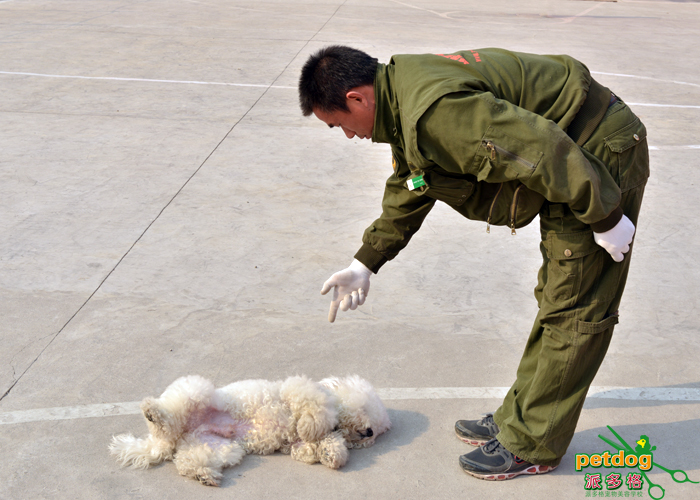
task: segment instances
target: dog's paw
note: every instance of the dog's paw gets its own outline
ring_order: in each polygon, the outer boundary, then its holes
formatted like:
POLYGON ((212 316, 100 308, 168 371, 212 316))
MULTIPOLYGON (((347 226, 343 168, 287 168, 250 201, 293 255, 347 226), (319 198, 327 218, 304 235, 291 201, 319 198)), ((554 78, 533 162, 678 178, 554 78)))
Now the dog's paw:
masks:
POLYGON ((208 486, 213 486, 217 487, 220 486, 220 479, 221 475, 219 473, 218 478, 211 474, 207 472, 203 472, 195 475, 194 478, 202 484, 208 486))
POLYGON ((317 455, 320 462, 327 467, 334 469, 338 469, 347 463, 349 453, 344 439, 340 433, 335 432, 321 441, 318 446, 317 455))
POLYGON ((299 442, 291 446, 291 455, 294 460, 309 464, 313 464, 319 461, 317 454, 318 444, 313 443, 299 442))

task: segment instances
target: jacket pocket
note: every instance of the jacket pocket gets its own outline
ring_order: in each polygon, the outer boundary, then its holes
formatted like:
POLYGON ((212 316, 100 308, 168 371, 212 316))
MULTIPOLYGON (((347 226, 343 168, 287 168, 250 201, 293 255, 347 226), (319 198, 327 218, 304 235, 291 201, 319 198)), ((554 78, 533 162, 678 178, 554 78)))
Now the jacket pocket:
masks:
POLYGON ((489 127, 482 138, 477 156, 482 158, 476 180, 491 182, 502 182, 510 180, 525 180, 530 178, 543 157, 543 153, 505 134, 493 127, 489 127))
POLYGON ((632 115, 635 119, 627 125, 604 138, 605 143, 610 152, 613 164, 613 173, 616 169, 619 179, 620 191, 625 192, 644 183, 649 176, 649 167, 647 137, 647 132, 645 127, 638 117, 632 115))
POLYGON ((425 174, 426 181, 428 188, 425 194, 430 197, 456 207, 463 205, 473 192, 474 188, 474 183, 464 178, 443 176, 433 170, 425 174))

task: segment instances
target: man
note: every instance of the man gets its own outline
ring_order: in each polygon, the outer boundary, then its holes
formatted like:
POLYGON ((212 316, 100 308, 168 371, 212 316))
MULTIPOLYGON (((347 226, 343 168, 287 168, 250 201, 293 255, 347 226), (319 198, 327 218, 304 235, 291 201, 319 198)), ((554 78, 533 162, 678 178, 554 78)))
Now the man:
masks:
POLYGON ((328 319, 333 323, 338 310, 353 310, 364 303, 370 286, 369 277, 405 247, 437 200, 444 202, 469 219, 510 226, 513 232, 540 215, 542 264, 535 293, 539 309, 513 384, 499 410, 480 420, 459 420, 454 427, 459 438, 480 448, 459 458, 463 471, 483 479, 508 479, 519 475, 549 472, 559 464, 573 436, 586 393, 606 353, 618 316, 618 309, 629 267, 632 241, 649 170, 645 127, 619 98, 593 80, 585 65, 567 56, 541 56, 488 48, 451 54, 395 55, 386 66, 360 50, 334 45, 312 55, 303 68, 299 85, 301 110, 307 117, 312 113, 331 127, 340 127, 348 138, 358 137, 391 144, 394 172, 386 183, 382 215, 365 231, 362 245, 350 266, 325 281, 321 294, 334 290, 328 319))

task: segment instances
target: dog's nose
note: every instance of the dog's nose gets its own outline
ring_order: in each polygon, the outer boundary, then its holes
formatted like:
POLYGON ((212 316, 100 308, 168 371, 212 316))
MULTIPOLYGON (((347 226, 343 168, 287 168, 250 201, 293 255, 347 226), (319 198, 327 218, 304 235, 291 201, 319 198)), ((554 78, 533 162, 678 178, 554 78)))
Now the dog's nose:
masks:
POLYGON ((360 437, 361 436, 364 438, 372 437, 373 436, 373 432, 371 428, 367 428, 365 432, 360 433, 360 437))

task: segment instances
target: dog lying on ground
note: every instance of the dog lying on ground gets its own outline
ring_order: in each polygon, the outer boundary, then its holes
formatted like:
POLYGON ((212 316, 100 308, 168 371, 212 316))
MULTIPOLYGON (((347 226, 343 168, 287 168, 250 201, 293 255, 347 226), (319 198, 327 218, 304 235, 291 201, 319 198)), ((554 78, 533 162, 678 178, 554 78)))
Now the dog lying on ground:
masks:
POLYGON ((114 436, 109 448, 122 466, 143 469, 166 460, 173 460, 179 473, 211 486, 219 486, 223 468, 239 464, 246 454, 270 454, 276 451, 289 454, 296 460, 311 464, 319 462, 333 469, 341 468, 348 460, 348 448, 364 448, 373 445, 377 436, 390 429, 391 425, 386 409, 369 382, 355 375, 343 378, 334 377, 315 382, 304 376, 290 377, 283 381, 244 380, 216 389, 210 381, 199 376, 182 377, 171 384, 159 398, 146 398, 140 405, 150 433, 146 438, 135 438, 131 433, 114 436))

